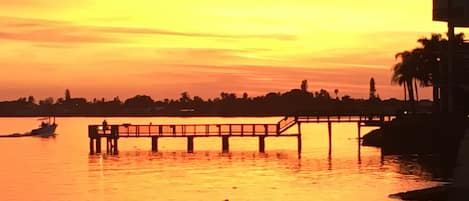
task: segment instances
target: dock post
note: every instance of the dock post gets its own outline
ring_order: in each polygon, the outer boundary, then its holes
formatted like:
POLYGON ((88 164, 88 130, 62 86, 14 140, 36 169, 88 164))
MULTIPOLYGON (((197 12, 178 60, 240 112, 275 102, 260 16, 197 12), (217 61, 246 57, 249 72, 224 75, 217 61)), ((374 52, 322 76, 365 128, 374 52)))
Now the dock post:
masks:
POLYGON ((97 126, 91 125, 89 125, 88 128, 89 144, 89 149, 90 149, 89 151, 90 155, 96 154, 95 153, 95 146, 94 141, 98 136, 97 130, 97 126))
POLYGON ((113 150, 113 154, 117 155, 118 153, 118 137, 116 137, 118 136, 114 137, 113 141, 114 141, 113 145, 114 143, 113 150))
POLYGON ((193 153, 194 147, 194 137, 192 136, 188 136, 187 139, 187 152, 189 153, 193 153))
POLYGON ((328 131, 329 147, 329 154, 333 153, 332 152, 332 130, 331 121, 328 121, 328 131))
POLYGON ((118 139, 119 137, 118 126, 114 125, 112 126, 111 127, 110 140, 112 145, 111 146, 111 150, 112 154, 117 155, 118 153, 118 139))
POLYGON ((89 146, 90 151, 89 154, 91 155, 95 154, 94 147, 94 138, 89 138, 90 142, 89 143, 90 148, 89 146))
POLYGON ((297 143, 298 154, 298 158, 301 158, 302 146, 301 131, 301 124, 302 123, 298 122, 298 128, 297 143))
POLYGON ((298 154, 298 158, 301 158, 302 146, 302 141, 301 134, 298 134, 297 138, 298 154))
POLYGON ((100 154, 101 152, 101 139, 102 138, 98 137, 94 140, 96 140, 96 154, 100 154))
POLYGON ((358 162, 361 163, 361 122, 359 122, 357 123, 358 131, 358 136, 357 141, 358 145, 357 143, 358 149, 358 162))
POLYGON ((225 153, 229 152, 229 137, 227 136, 222 136, 222 152, 225 153))
POLYGON ((110 151, 112 148, 111 139, 108 137, 106 137, 106 154, 110 153, 110 151))
POLYGON ((259 151, 260 153, 264 153, 265 151, 265 136, 259 136, 259 151))
POLYGON ((154 136, 152 138, 151 136, 152 151, 154 152, 158 152, 158 137, 154 136))
POLYGON ((361 123, 360 120, 357 124, 358 132, 358 138, 360 141, 361 135, 361 123))

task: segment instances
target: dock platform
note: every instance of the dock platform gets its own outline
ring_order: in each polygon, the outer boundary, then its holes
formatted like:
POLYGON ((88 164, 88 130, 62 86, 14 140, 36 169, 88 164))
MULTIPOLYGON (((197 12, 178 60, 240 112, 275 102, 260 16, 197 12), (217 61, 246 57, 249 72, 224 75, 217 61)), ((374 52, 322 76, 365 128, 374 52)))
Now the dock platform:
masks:
POLYGON ((187 138, 187 152, 194 152, 194 138, 199 137, 217 137, 221 138, 222 152, 229 152, 229 137, 257 137, 259 140, 259 152, 265 152, 265 137, 297 137, 298 144, 297 147, 299 156, 301 153, 301 123, 327 123, 329 132, 329 151, 331 151, 332 143, 331 134, 332 136, 331 123, 357 123, 358 129, 358 139, 361 139, 360 128, 363 126, 380 126, 393 119, 396 115, 354 115, 322 116, 318 115, 316 116, 287 116, 283 118, 276 123, 262 124, 158 124, 136 125, 127 123, 123 124, 109 125, 107 123, 92 125, 88 125, 88 134, 90 141, 90 154, 101 153, 101 138, 106 138, 106 153, 111 154, 118 154, 118 142, 119 138, 151 138, 151 143, 152 151, 158 151, 158 139, 163 137, 170 138, 187 138), (296 125, 297 129, 290 129, 296 125))

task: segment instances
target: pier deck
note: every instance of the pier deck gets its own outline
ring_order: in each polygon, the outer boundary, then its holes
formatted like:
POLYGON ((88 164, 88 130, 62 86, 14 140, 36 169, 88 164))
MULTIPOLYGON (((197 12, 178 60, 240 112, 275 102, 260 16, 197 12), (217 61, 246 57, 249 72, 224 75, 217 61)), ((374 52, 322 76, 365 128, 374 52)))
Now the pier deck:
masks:
POLYGON ((96 131, 95 135, 102 137, 107 137, 113 133, 119 137, 186 137, 188 136, 203 137, 237 136, 241 137, 246 136, 276 136, 280 134, 277 129, 278 124, 179 124, 175 125, 169 124, 149 125, 120 124, 122 125, 109 125, 104 130, 102 125, 90 125, 91 128, 96 131))
POLYGON ((298 153, 301 154, 301 123, 327 123, 329 132, 329 151, 331 151, 332 144, 331 134, 332 136, 331 123, 357 123, 358 129, 358 139, 361 139, 360 128, 363 126, 380 126, 393 119, 395 115, 337 115, 333 116, 319 115, 316 116, 286 116, 276 123, 262 124, 159 124, 137 125, 127 123, 123 124, 109 125, 106 123, 88 126, 88 133, 90 140, 90 154, 101 153, 101 138, 107 138, 106 149, 107 153, 114 154, 118 154, 118 138, 151 138, 152 151, 158 151, 158 138, 164 137, 179 138, 183 137, 187 138, 187 148, 188 152, 194 152, 193 139, 196 137, 222 137, 222 151, 226 153, 229 149, 229 137, 259 137, 259 152, 265 152, 265 137, 297 137, 298 141, 298 153), (291 131, 293 126, 297 126, 297 131, 291 131))

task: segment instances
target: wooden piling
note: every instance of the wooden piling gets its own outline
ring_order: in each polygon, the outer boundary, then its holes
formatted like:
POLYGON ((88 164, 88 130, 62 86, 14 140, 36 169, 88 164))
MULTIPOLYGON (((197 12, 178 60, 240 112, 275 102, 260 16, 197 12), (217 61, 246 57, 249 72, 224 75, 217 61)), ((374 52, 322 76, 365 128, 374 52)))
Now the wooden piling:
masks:
POLYGON ((152 151, 154 152, 158 152, 158 137, 154 136, 152 138, 151 136, 152 151))
POLYGON ((225 153, 229 152, 229 137, 227 136, 222 136, 222 152, 225 153))
POLYGON ((109 142, 108 140, 109 152, 110 153, 108 154, 113 155, 115 151, 114 150, 115 148, 114 143, 116 142, 114 142, 112 137, 108 137, 109 142))
POLYGON ((332 152, 332 125, 330 124, 332 124, 329 120, 328 122, 328 131, 329 147, 329 154, 333 153, 332 152))
POLYGON ((358 134, 358 138, 360 141, 361 137, 361 122, 358 122, 357 124, 358 134))
POLYGON ((298 158, 301 158, 302 146, 302 141, 301 134, 298 134, 297 139, 297 144, 298 154, 298 158))
POLYGON ((264 153, 265 151, 265 136, 259 136, 259 152, 264 153))
POLYGON ((90 142, 89 140, 89 154, 91 155, 95 154, 94 147, 94 138, 89 138, 90 142))
POLYGON ((194 149, 194 137, 192 136, 188 136, 187 139, 187 152, 189 153, 193 153, 194 149))
POLYGON ((358 122, 357 125, 358 131, 357 138, 358 154, 358 161, 360 165, 361 161, 361 122, 358 122))
POLYGON ((301 158, 302 146, 301 131, 301 124, 302 123, 298 122, 298 129, 297 142, 298 158, 301 158))
POLYGON ((107 154, 111 153, 112 147, 112 142, 110 137, 106 137, 106 152, 107 154))
POLYGON ((297 125, 298 125, 298 134, 301 134, 301 124, 299 121, 297 125))
POLYGON ((113 140, 113 154, 118 154, 118 137, 115 137, 113 140))
POLYGON ((102 138, 98 137, 94 140, 96 140, 96 154, 100 154, 101 152, 101 139, 102 138))

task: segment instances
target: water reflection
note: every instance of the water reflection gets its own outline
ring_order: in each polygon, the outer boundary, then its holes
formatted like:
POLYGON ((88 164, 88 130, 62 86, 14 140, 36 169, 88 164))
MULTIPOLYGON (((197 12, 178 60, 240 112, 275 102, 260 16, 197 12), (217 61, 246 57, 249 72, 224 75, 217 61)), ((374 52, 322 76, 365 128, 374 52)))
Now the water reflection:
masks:
MULTIPOLYGON (((328 154, 328 145, 327 126, 318 124, 303 125, 303 151, 301 160, 297 158, 296 139, 286 139, 272 138, 266 139, 266 154, 258 153, 258 139, 234 138, 230 140, 230 153, 222 154, 220 139, 195 139, 195 150, 193 154, 186 153, 186 139, 161 139, 161 152, 156 153, 150 152, 152 143, 147 139, 130 139, 120 140, 120 155, 88 155, 87 125, 96 122, 101 122, 102 118, 63 118, 56 138, 48 139, 36 138, 0 139, 0 147, 4 154, 0 159, 0 178, 7 182, 0 182, 2 200, 111 200, 115 201, 168 200, 288 200, 323 200, 340 201, 344 200, 359 201, 390 200, 386 196, 393 193, 428 187, 435 184, 430 177, 440 177, 432 171, 432 163, 425 164, 425 160, 394 156, 382 156, 379 149, 366 147, 357 148, 358 143, 355 137, 355 125, 336 125, 334 129, 332 154, 328 154), (24 187, 28 187, 28 193, 24 193, 24 187)), ((234 121, 233 119, 201 118, 188 119, 166 118, 153 118, 152 122, 192 122, 197 123, 234 121)), ((12 131, 29 123, 24 119, 2 119, 0 123, 12 131)), ((110 123, 135 122, 148 122, 150 118, 109 118, 110 123)), ((266 121, 252 118, 238 121, 266 121)), ((35 119, 30 119, 31 125, 36 125, 35 119)))
MULTIPOLYGON (((272 200, 332 200, 343 200, 344 196, 351 200, 362 200, 365 196, 371 199, 364 200, 385 200, 388 194, 404 189, 414 189, 429 185, 426 179, 432 175, 415 160, 393 156, 385 156, 381 162, 381 156, 362 156, 361 163, 354 159, 329 156, 322 158, 315 158, 305 157, 298 159, 295 151, 269 152, 264 154, 256 152, 237 152, 223 153, 215 151, 210 151, 190 153, 176 151, 172 152, 125 151, 117 155, 110 155, 90 156, 88 160, 89 178, 93 180, 97 178, 117 182, 125 182, 125 186, 129 185, 127 178, 136 182, 140 186, 150 186, 154 188, 165 189, 171 186, 182 191, 195 191, 206 196, 214 195, 209 191, 228 191, 229 193, 217 200, 227 199, 232 200, 256 200, 268 198, 272 200), (250 195, 254 199, 245 199, 244 194, 250 195), (272 193, 279 197, 272 197, 272 193)), ((166 194, 177 201, 181 197, 177 194, 166 194)))
POLYGON ((228 167, 235 164, 244 166, 267 167, 291 173, 314 172, 341 171, 345 170, 349 171, 366 172, 374 171, 381 172, 392 170, 400 174, 414 177, 420 180, 444 180, 448 178, 440 177, 442 170, 435 166, 435 161, 433 156, 402 155, 403 156, 384 156, 380 157, 368 156, 360 157, 356 160, 352 159, 334 158, 330 154, 325 158, 304 158, 298 159, 295 151, 269 152, 270 153, 249 152, 246 151, 223 153, 215 151, 210 151, 190 153, 174 151, 162 152, 138 151, 124 151, 117 155, 91 155, 88 159, 89 172, 104 171, 127 170, 132 171, 155 169, 161 170, 168 166, 170 168, 177 166, 187 169, 202 167, 216 168, 223 167, 228 167))
POLYGON ((441 157, 437 155, 414 155, 403 155, 387 156, 387 162, 390 163, 397 164, 398 166, 399 173, 406 175, 414 175, 430 180, 442 181, 446 181, 450 180, 454 167, 442 166, 441 157))

